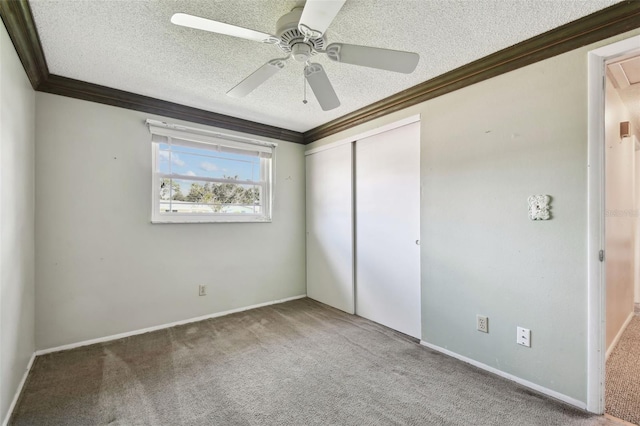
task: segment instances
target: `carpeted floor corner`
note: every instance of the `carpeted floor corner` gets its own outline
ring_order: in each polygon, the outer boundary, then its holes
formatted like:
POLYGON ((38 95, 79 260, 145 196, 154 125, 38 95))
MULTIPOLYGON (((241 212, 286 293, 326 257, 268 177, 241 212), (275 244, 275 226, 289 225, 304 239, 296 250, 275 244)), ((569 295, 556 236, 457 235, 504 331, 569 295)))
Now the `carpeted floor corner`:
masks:
POLYGON ((594 416, 547 398, 518 385, 426 348, 401 334, 362 318, 349 315, 308 299, 289 302, 109 342, 37 357, 10 424, 15 426, 30 425, 435 425, 615 425, 601 416, 594 416))
POLYGON ((606 368, 606 392, 605 397, 606 413, 635 424, 640 424, 640 316, 633 317, 607 361, 606 368))

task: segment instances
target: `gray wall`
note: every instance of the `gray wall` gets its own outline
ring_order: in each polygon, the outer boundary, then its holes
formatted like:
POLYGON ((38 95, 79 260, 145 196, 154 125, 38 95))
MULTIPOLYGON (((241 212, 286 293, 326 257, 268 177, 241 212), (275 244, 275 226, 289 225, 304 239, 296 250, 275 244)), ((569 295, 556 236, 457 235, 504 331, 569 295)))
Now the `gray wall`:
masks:
POLYGON ((422 191, 423 337, 426 341, 582 401, 586 400, 587 253, 586 248, 587 214, 587 79, 586 54, 580 51, 553 58, 464 89, 428 103, 423 112, 422 191), (552 221, 531 221, 528 217, 527 196, 546 193, 552 197, 552 221), (516 344, 516 326, 532 329, 531 349, 516 344), (489 335, 475 331, 475 314, 489 316, 489 335))
POLYGON ((36 116, 36 248, 36 309, 36 347, 42 349, 82 341, 299 295, 305 294, 305 265, 304 146, 281 141, 277 149, 273 223, 199 224, 151 224, 151 155, 150 136, 144 124, 146 117, 173 122, 178 121, 132 111, 38 92, 36 116), (208 285, 208 296, 198 297, 198 284, 208 285))
POLYGON ((34 350, 34 146, 35 95, 32 89, 4 26, 0 25, 0 229, 0 421, 4 419, 34 350))
POLYGON ((578 400, 586 402, 587 347, 587 51, 640 32, 634 31, 505 74, 331 136, 308 146, 313 148, 346 139, 363 132, 414 114, 421 114, 421 259, 422 281, 422 337, 425 341, 578 400), (552 220, 539 222, 528 220, 527 196, 546 193, 552 197, 552 220), (516 326, 532 329, 532 348, 525 348, 516 344, 516 326), (489 334, 475 331, 476 313, 489 316, 489 334))

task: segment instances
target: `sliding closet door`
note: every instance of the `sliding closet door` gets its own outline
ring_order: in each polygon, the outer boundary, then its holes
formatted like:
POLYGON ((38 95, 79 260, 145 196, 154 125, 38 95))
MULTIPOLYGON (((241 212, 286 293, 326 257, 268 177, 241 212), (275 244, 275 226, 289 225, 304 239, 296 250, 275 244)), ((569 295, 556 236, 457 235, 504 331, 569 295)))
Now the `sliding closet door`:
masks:
POLYGON ((306 196, 307 232, 307 295, 311 298, 350 313, 354 313, 353 258, 353 183, 352 144, 347 144, 312 154, 306 156, 306 196))
POLYGON ((356 281, 356 313, 362 316, 414 337, 420 338, 421 323, 420 306, 420 252, 418 242, 420 231, 420 123, 414 123, 361 140, 356 143, 356 281))

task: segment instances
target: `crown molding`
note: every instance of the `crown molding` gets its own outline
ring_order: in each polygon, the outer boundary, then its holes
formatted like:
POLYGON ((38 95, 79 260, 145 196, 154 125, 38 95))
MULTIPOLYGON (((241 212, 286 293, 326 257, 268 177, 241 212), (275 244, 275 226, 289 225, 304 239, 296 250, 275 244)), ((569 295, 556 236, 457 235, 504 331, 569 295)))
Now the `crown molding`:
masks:
POLYGON ((304 142, 302 133, 191 107, 129 92, 56 75, 49 72, 28 0, 0 0, 0 14, 33 88, 37 91, 55 94, 158 115, 255 135, 303 144, 304 142))
POLYGON ((305 132, 304 139, 307 144, 355 126, 485 80, 534 63, 640 27, 640 1, 629 0, 614 5, 487 56, 429 80, 305 132))
POLYGON ((32 86, 35 90, 47 77, 49 73, 44 55, 34 22, 28 1, 6 0, 0 0, 0 16, 5 26, 27 75, 32 86))
POLYGON ((280 128, 115 89, 51 74, 49 72, 30 8, 27 0, 0 0, 0 14, 34 90, 150 113, 221 128, 298 143, 307 144, 352 127, 513 70, 640 27, 640 1, 627 0, 507 48, 429 80, 303 133, 280 128))
POLYGON ((216 127, 275 139, 303 144, 302 133, 263 124, 226 115, 216 113, 133 93, 56 75, 51 73, 38 87, 38 91, 120 107, 124 108, 216 127))

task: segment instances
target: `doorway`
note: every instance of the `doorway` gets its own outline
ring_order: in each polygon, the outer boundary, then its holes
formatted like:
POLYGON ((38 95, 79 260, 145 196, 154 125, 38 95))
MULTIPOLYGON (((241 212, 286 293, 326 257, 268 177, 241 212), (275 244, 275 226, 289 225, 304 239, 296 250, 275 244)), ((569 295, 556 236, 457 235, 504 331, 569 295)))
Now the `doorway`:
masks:
POLYGON ((636 127, 640 130, 640 117, 636 126, 628 111, 623 112, 621 95, 615 91, 616 82, 612 74, 620 70, 620 63, 640 53, 640 35, 589 52, 589 96, 588 189, 589 195, 588 266, 589 270, 588 299, 588 376, 587 407, 589 411, 601 414, 605 412, 606 397, 605 388, 607 376, 607 356, 612 356, 627 327, 633 320, 636 265, 635 250, 638 226, 637 221, 635 177, 636 154, 633 136, 636 127), (626 135, 624 122, 629 122, 631 131, 626 135))
POLYGON ((605 135, 605 267, 606 305, 605 320, 606 326, 605 343, 606 347, 605 382, 605 413, 635 424, 640 424, 640 373, 640 318, 635 316, 634 303, 637 299, 635 293, 640 247, 638 243, 638 189, 640 185, 637 167, 640 156, 640 52, 633 52, 605 62, 605 135))

